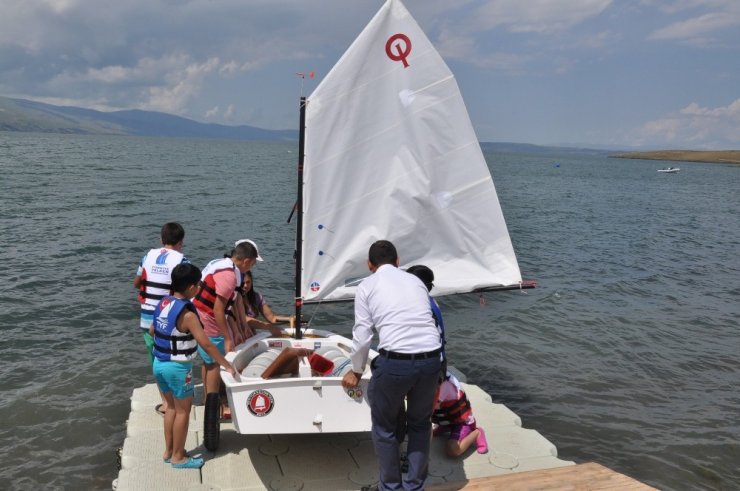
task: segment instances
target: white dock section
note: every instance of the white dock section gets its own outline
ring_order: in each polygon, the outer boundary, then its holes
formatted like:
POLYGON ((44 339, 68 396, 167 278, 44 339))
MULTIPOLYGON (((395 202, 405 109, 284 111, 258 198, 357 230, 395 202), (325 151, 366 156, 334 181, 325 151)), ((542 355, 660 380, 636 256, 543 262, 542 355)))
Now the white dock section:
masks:
MULTIPOLYGON (((162 418, 153 408, 160 402, 156 386, 151 384, 134 390, 131 400, 131 411, 127 424, 127 434, 121 453, 121 470, 112 487, 119 491, 148 490, 358 490, 363 486, 377 483, 377 463, 369 433, 297 435, 243 435, 236 433, 230 423, 222 422, 219 449, 213 454, 202 446, 203 406, 193 407, 186 448, 191 455, 201 455, 207 461, 201 470, 175 470, 162 461, 164 446, 162 418)), ((493 404, 489 395, 476 386, 463 384, 478 422, 486 431, 489 447, 488 454, 477 454, 474 444, 462 458, 448 458, 445 453, 446 436, 433 438, 429 484, 464 482, 477 478, 573 465, 573 462, 557 459, 557 448, 536 431, 522 428, 520 418, 502 404, 493 404)), ((201 400, 197 390, 195 400, 201 400)))

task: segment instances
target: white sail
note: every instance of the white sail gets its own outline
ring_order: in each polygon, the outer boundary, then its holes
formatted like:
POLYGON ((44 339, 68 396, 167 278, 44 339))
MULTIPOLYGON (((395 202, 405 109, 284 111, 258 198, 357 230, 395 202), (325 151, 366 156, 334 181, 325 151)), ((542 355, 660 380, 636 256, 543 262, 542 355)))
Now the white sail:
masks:
POLYGON ((495 188, 453 74, 400 0, 388 0, 308 99, 306 107, 302 289, 305 301, 352 299, 356 283, 368 275, 367 252, 371 243, 382 238, 392 241, 398 249, 402 267, 424 263, 436 273, 434 295, 467 292, 481 288, 520 284, 521 276, 495 188))

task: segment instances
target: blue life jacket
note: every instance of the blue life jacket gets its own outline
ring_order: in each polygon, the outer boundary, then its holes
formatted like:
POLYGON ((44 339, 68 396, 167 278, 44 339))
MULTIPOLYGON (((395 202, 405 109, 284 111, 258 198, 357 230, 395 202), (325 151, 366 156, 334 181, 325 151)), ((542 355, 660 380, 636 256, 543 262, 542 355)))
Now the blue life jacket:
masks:
POLYGON ((437 326, 440 331, 440 335, 442 354, 442 360, 446 362, 445 344, 446 346, 445 330, 441 312, 440 308, 436 302, 433 297, 429 296, 430 305, 432 312, 433 317, 437 326))
POLYGON ((197 344, 191 333, 183 333, 177 330, 177 322, 180 316, 187 311, 197 312, 191 302, 185 299, 179 299, 173 296, 165 296, 158 304, 154 312, 154 341, 153 354, 159 361, 175 361, 184 362, 192 360, 196 352, 197 344))

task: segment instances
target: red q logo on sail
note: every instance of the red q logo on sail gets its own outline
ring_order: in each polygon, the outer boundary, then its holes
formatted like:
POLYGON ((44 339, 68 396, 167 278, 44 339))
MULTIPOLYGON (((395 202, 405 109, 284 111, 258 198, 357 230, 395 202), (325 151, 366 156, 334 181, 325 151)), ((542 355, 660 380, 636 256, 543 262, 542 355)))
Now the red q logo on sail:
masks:
POLYGON ((409 63, 407 62, 407 58, 411 52, 412 48, 412 43, 408 36, 402 33, 398 33, 391 36, 386 42, 385 49, 387 56, 393 61, 402 61, 405 68, 409 67, 409 63))

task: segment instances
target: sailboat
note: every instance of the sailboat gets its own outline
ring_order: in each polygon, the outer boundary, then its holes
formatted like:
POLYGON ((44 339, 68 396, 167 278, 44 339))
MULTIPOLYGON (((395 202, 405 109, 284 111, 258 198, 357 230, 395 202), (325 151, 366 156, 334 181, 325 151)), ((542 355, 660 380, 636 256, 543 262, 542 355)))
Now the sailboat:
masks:
MULTIPOLYGON (((533 286, 523 282, 491 176, 452 72, 400 0, 388 0, 309 97, 300 99, 300 123, 296 250, 296 318, 300 320, 302 304, 351 300, 358 284, 368 275, 367 251, 372 242, 384 238, 396 244, 403 267, 423 263, 435 272, 435 295, 533 286)), ((357 390, 344 391, 340 380, 350 367, 351 340, 328 331, 296 326, 283 339, 264 332, 247 340, 226 356, 241 374, 239 381, 221 372, 237 433, 256 434, 357 432, 370 430, 370 411, 365 395, 371 374, 368 367, 357 390), (317 377, 303 358, 297 376, 264 380, 259 375, 285 348, 307 348, 322 354, 334 364, 334 371, 317 377)), ((207 401, 203 443, 212 451, 218 444, 218 401, 207 401)))

